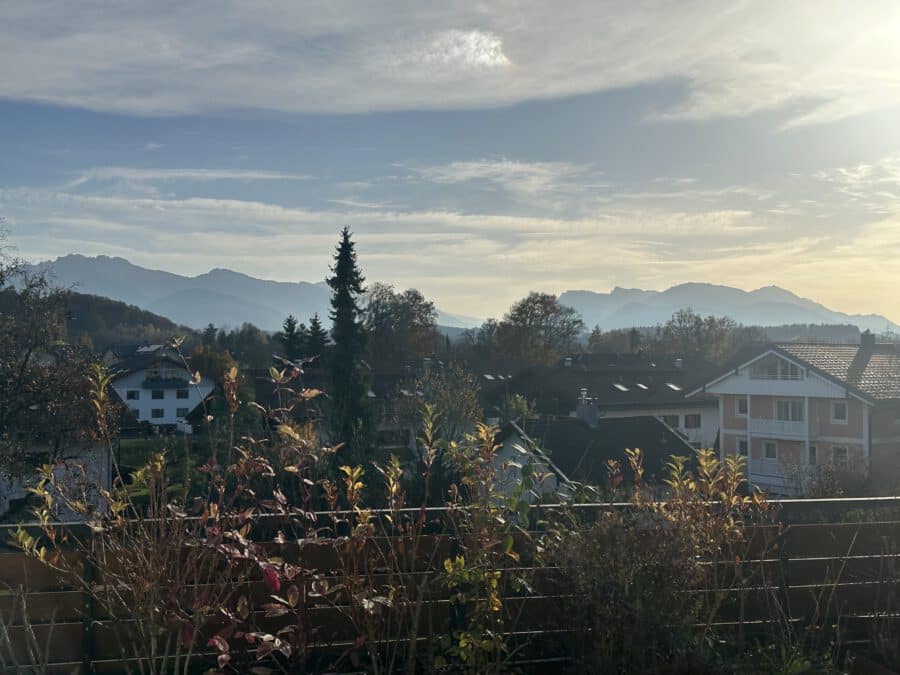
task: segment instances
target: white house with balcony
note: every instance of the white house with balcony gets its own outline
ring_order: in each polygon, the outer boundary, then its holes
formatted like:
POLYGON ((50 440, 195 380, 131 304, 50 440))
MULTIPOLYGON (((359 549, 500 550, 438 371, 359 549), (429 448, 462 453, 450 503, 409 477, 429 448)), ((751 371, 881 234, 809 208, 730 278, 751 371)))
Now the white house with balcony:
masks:
POLYGON ((864 333, 860 345, 801 344, 797 343, 766 345, 747 355, 689 395, 715 395, 719 401, 720 450, 723 455, 741 455, 747 458, 748 481, 775 494, 802 495, 814 473, 824 464, 870 477, 874 490, 894 491, 900 484, 900 353, 894 345, 876 344, 872 335, 864 333))
POLYGON ((192 428, 186 421, 189 416, 215 389, 212 379, 203 376, 195 383, 193 375, 180 358, 164 349, 138 353, 114 367, 112 386, 123 403, 134 412, 139 422, 146 422, 155 427, 176 429, 190 434, 192 428))

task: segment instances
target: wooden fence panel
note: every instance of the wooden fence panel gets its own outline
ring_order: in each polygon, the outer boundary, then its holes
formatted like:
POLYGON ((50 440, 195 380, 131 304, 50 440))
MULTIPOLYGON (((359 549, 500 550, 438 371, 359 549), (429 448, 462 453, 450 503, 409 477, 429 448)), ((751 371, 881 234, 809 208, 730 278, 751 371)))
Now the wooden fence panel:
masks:
MULTIPOLYGON (((885 612, 900 612, 900 522, 802 524, 750 527, 747 532, 747 541, 738 560, 717 562, 730 585, 716 621, 749 632, 778 619, 829 626, 839 621, 843 635, 867 640, 885 612)), ((452 625, 454 616, 447 587, 441 582, 443 560, 455 554, 457 543, 447 535, 428 535, 419 540, 415 555, 412 540, 377 538, 354 555, 344 540, 264 545, 270 552, 319 572, 332 587, 348 580, 337 572, 354 560, 377 589, 404 582, 428 582, 420 623, 444 632, 452 625), (399 566, 405 572, 399 576, 389 571, 399 566)), ((91 645, 98 671, 114 671, 121 652, 102 606, 95 604, 87 644, 82 616, 86 596, 71 587, 61 574, 19 552, 0 552, 0 615, 8 617, 17 602, 13 591, 20 586, 27 589, 27 611, 40 640, 46 640, 52 628, 52 659, 65 673, 82 661, 84 644, 91 645)), ((519 569, 531 579, 531 594, 512 587, 510 573, 504 573, 501 582, 507 630, 527 641, 542 639, 544 645, 564 643, 566 578, 558 568, 519 569)), ((345 649, 359 634, 360 610, 349 606, 350 590, 346 588, 326 598, 311 599, 310 616, 314 631, 313 641, 324 652, 345 649)), ((258 629, 276 631, 294 617, 268 617, 258 609, 272 598, 257 569, 249 568, 245 587, 235 593, 248 595, 258 629)), ((399 605, 387 611, 388 624, 397 626, 407 608, 399 605)), ((181 589, 180 601, 187 606, 203 586, 181 589)), ((24 639, 23 627, 13 628, 15 639, 24 639)), ((519 564, 528 566, 530 558, 525 554, 519 564)))

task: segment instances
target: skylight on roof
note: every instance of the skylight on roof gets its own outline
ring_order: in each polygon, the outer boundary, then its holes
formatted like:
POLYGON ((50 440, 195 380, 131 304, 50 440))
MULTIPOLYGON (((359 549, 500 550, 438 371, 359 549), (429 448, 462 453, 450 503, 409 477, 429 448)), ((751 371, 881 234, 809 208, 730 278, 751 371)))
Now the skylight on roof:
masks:
POLYGON ((626 386, 620 383, 617 383, 613 384, 614 389, 615 388, 619 391, 623 392, 627 392, 630 390, 626 386))
POLYGON ((680 386, 673 383, 667 382, 666 385, 669 388, 674 391, 682 391, 682 389, 680 386))
POLYGON ((492 381, 495 379, 493 375, 489 374, 484 374, 483 377, 487 380, 492 381))
POLYGON ((636 386, 640 389, 645 391, 649 390, 649 387, 645 384, 641 383, 637 383, 636 386))

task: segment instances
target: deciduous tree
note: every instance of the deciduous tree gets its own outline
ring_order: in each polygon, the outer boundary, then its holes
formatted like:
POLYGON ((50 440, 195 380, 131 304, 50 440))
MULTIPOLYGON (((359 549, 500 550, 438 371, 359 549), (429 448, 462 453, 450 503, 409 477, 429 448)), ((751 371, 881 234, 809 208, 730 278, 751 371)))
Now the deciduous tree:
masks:
POLYGON ((555 295, 533 292, 526 297, 514 304, 497 327, 496 334, 500 350, 504 355, 539 363, 547 363, 552 362, 564 354, 577 348, 578 339, 584 329, 584 323, 577 311, 559 303, 555 295))
POLYGON ((416 289, 409 289, 401 293, 395 292, 391 285, 376 283, 369 290, 364 322, 369 333, 367 346, 371 362, 378 365, 398 363, 408 359, 418 359, 435 352, 438 341, 436 322, 437 313, 433 303, 429 301, 416 289))

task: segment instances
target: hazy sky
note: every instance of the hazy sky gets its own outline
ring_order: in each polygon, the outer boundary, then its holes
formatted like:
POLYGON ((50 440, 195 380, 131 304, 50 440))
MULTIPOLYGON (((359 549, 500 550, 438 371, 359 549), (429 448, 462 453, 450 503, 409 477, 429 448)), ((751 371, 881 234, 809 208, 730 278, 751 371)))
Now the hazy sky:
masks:
POLYGON ((468 2, 168 2, 47 2, 0 1, 0 209, 21 256, 35 260, 70 253, 120 255, 142 265, 195 275, 217 266, 280 280, 319 280, 325 276, 339 228, 351 225, 367 278, 418 287, 446 310, 477 315, 497 314, 529 290, 664 288, 683 281, 709 281, 749 288, 775 283, 844 311, 900 313, 900 2, 797 1, 468 2))

